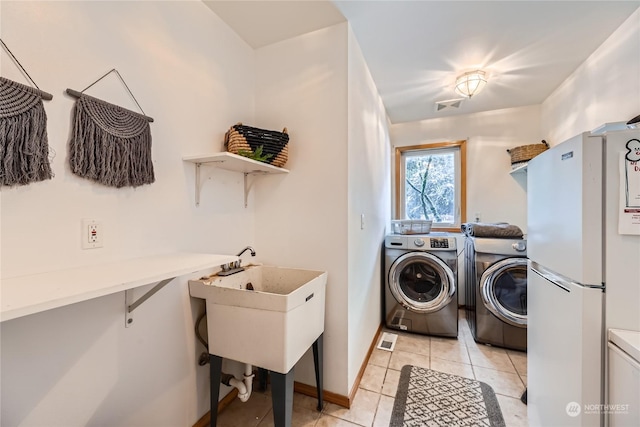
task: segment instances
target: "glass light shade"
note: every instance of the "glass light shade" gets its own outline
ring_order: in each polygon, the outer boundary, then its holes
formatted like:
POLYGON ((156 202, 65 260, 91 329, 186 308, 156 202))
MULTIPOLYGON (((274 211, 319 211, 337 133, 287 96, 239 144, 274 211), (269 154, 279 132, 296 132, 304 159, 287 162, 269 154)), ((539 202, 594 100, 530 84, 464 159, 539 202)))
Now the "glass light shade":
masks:
POLYGON ((456 79, 455 91, 462 96, 468 97, 469 98, 478 93, 483 89, 487 82, 486 75, 484 71, 480 70, 477 70, 469 72, 463 74, 456 79))

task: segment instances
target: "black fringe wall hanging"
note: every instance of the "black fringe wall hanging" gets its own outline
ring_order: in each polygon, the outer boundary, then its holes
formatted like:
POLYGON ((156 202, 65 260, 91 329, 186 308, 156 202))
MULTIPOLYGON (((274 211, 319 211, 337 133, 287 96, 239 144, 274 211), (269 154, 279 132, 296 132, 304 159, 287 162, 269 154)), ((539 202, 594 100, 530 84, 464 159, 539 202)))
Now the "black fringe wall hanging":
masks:
MULTIPOLYGON (((52 95, 35 88, 5 78, 0 76, 0 185, 5 186, 24 185, 35 182, 50 179, 54 176, 50 166, 47 130, 47 118, 42 99, 51 100, 52 95)), ((2 41, 3 46, 33 84, 35 83, 2 41)))
POLYGON ((115 71, 128 89, 117 70, 113 69, 81 92, 67 89, 67 93, 77 98, 73 116, 72 133, 69 146, 69 158, 71 171, 78 176, 92 180, 107 186, 119 188, 128 186, 135 187, 155 182, 151 148, 152 142, 149 122, 154 120, 149 117, 84 94, 83 92, 108 74, 115 71))

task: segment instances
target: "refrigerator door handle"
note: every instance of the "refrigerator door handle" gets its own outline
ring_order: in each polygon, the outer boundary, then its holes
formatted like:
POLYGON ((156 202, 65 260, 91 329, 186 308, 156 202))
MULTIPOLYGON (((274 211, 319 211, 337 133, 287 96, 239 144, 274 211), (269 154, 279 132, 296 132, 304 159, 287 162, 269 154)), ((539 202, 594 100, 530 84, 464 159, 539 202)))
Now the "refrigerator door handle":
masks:
POLYGON ((591 285, 579 283, 572 280, 540 265, 536 262, 530 261, 530 267, 533 272, 551 283, 567 292, 571 292, 571 287, 576 286, 581 288, 596 289, 604 289, 604 285, 591 285))
POLYGON ((531 267, 532 272, 536 274, 547 281, 564 291, 570 293, 571 291, 569 287, 566 284, 558 282, 552 279, 548 276, 543 273, 532 266, 531 267))

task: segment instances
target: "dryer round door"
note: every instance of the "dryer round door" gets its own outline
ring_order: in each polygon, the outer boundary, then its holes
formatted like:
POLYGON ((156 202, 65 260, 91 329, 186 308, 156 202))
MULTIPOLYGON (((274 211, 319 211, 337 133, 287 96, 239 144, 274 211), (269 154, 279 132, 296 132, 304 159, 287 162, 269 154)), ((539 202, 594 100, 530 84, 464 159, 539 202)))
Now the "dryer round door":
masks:
POLYGON ((456 290, 453 272, 449 266, 439 258, 429 253, 419 252, 410 252, 399 257, 392 265, 389 271, 388 284, 393 295, 400 304, 411 311, 422 313, 430 313, 438 311, 450 303, 456 290))
POLYGON ((511 258, 499 261, 485 270, 480 279, 480 293, 485 307, 499 319, 509 324, 517 327, 526 328, 527 324, 527 258, 511 258))

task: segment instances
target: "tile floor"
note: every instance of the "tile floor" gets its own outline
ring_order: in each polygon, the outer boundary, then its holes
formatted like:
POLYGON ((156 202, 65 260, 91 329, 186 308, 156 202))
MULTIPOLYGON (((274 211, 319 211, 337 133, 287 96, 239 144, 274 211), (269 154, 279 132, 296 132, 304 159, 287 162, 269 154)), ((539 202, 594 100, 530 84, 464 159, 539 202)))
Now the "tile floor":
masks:
MULTIPOLYGON (((464 316, 461 311, 458 340, 389 331, 399 335, 393 352, 375 349, 370 358, 351 408, 347 409, 326 402, 322 412, 316 411, 317 399, 295 393, 293 405, 293 427, 376 427, 383 426, 388 427, 401 368, 408 364, 475 379, 490 384, 496 393, 507 427, 527 427, 527 417, 526 406, 520 401, 527 379, 527 360, 524 352, 506 350, 475 343, 464 316)), ((218 417, 218 427, 260 427, 273 426, 270 391, 263 393, 255 391, 247 404, 235 399, 218 417)))

